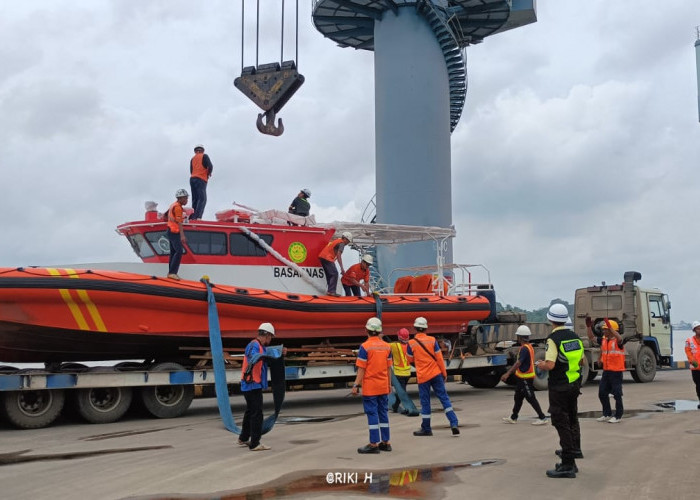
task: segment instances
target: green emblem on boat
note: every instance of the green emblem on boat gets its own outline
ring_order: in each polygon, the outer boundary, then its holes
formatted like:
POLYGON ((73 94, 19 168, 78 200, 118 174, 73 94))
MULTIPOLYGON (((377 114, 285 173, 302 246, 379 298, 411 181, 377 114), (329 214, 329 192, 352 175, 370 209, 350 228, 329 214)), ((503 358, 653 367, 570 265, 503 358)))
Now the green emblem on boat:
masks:
POLYGON ((305 246, 300 242, 294 242, 290 244, 288 250, 288 254, 291 260, 295 263, 299 264, 306 260, 307 256, 307 250, 305 246))

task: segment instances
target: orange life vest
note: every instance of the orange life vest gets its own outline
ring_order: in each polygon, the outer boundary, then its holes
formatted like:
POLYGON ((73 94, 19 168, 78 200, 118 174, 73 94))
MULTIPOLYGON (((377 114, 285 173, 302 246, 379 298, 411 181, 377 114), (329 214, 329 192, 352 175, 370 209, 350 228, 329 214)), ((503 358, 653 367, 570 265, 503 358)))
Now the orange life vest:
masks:
POLYGON ((601 359, 604 371, 611 371, 618 372, 625 371, 625 354, 624 347, 619 347, 616 339, 608 339, 604 337, 601 342, 601 359))
POLYGON ((362 381, 362 394, 365 396, 373 396, 389 394, 391 392, 390 377, 390 368, 392 364, 390 345, 377 336, 369 337, 361 346, 366 353, 368 359, 364 360, 358 357, 355 365, 365 369, 364 375, 362 381))
MULTIPOLYGON (((263 362, 261 359, 253 368, 251 372, 252 380, 249 382, 254 383, 262 384, 262 368, 263 362)), ((248 367, 248 361, 247 356, 244 356, 241 371, 242 377, 241 381, 248 367)), ((256 340, 259 349, 258 352, 263 354, 263 348, 261 344, 256 340)))
POLYGON ((524 379, 533 378, 535 377, 534 362, 534 350, 531 344, 525 344, 521 348, 525 348, 529 351, 530 359, 530 364, 529 369, 525 372, 521 371, 519 366, 517 370, 516 368, 515 375, 519 378, 524 379))
POLYGON ((685 350, 690 366, 689 366, 691 370, 700 370, 700 342, 695 335, 686 340, 685 350), (695 361, 699 363, 699 365, 697 368, 693 367, 692 362, 695 361))
POLYGON ((409 343, 411 350, 411 354, 409 354, 409 361, 413 361, 416 371, 416 376, 419 384, 426 382, 441 374, 446 377, 446 370, 441 352, 435 352, 435 345, 436 341, 434 337, 429 336, 424 333, 418 333, 409 343), (424 345, 425 349, 418 344, 424 345))
POLYGON ((179 224, 183 222, 183 212, 182 205, 177 201, 169 206, 168 213, 168 227, 172 233, 179 233, 180 229, 179 224))
POLYGON ((339 245, 343 243, 343 238, 339 238, 329 242, 319 254, 318 257, 327 261, 331 262, 335 262, 337 258, 336 249, 339 245))
POLYGON ((366 270, 362 270, 361 262, 353 265, 347 269, 345 273, 341 279, 341 283, 348 286, 352 286, 356 284, 351 280, 353 279, 358 282, 362 282, 369 283, 370 272, 368 266, 366 270))
POLYGON ((191 177, 196 177, 201 179, 207 183, 209 177, 209 173, 208 169, 203 166, 203 162, 204 152, 200 153, 196 153, 191 160, 191 164, 192 168, 191 177))

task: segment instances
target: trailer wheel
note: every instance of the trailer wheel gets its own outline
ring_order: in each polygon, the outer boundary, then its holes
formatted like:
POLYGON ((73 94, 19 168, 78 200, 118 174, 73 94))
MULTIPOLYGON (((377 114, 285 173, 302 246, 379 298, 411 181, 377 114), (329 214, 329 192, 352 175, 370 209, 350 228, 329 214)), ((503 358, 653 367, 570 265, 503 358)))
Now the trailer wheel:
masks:
POLYGON ((60 414, 64 406, 65 396, 63 389, 50 389, 44 390, 11 391, 2 395, 2 409, 4 414, 13 425, 22 429, 33 429, 45 427, 53 423, 60 414))
MULTIPOLYGON (((148 412, 153 416, 157 418, 173 418, 181 416, 189 407, 194 397, 194 387, 191 385, 160 385, 162 386, 142 387, 140 390, 140 395, 141 401, 148 412)), ((173 371, 184 370, 184 367, 176 363, 171 363, 167 362, 155 365, 150 371, 173 371)))
POLYGON ((588 382, 595 380, 598 374, 598 371, 594 370, 589 370, 588 377, 588 382))
POLYGON ((476 388, 481 388, 488 389, 496 387, 500 381, 501 376, 506 372, 503 369, 495 368, 487 372, 477 373, 476 374, 467 372, 465 375, 466 380, 468 384, 476 388))
MULTIPOLYGON (((533 380, 534 389, 538 391, 543 391, 548 389, 548 371, 541 370, 535 367, 535 376, 533 380)), ((535 351, 535 361, 544 360, 545 356, 545 350, 542 348, 535 351)))
POLYGON ((640 383, 647 383, 654 380, 656 372, 656 358, 654 353, 650 347, 646 346, 642 346, 639 351, 635 368, 630 371, 631 374, 634 381, 640 383))
POLYGON ((132 389, 129 387, 110 387, 106 388, 94 388, 82 389, 77 392, 76 401, 77 409, 79 413, 87 422, 96 424, 103 423, 110 423, 118 420, 127 412, 132 400, 132 389))

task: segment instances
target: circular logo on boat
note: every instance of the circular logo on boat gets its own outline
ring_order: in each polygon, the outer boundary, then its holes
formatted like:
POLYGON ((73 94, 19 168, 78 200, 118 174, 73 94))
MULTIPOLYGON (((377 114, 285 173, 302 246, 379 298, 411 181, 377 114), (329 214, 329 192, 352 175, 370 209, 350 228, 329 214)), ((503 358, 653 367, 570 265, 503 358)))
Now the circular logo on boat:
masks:
POLYGON ((307 250, 305 246, 300 242, 294 242, 290 244, 288 250, 288 254, 291 260, 295 263, 301 263, 306 260, 307 254, 307 250))

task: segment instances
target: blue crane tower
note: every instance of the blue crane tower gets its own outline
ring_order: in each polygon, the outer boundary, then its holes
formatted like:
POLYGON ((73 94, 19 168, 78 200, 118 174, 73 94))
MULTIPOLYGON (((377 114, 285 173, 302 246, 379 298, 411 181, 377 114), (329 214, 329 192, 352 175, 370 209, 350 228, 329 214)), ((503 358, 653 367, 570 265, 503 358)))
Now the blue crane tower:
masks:
MULTIPOLYGON (((452 227, 451 153, 450 135, 457 125, 463 110, 467 89, 466 47, 483 41, 485 37, 536 21, 535 0, 315 0, 313 6, 313 23, 320 32, 341 46, 374 51, 375 101, 376 223, 452 227)), ((397 249, 378 249, 379 271, 385 283, 389 285, 400 275, 387 276, 390 269, 435 265, 435 242, 405 244, 397 249)), ((452 262, 452 241, 447 241, 439 254, 447 264, 452 262)))

